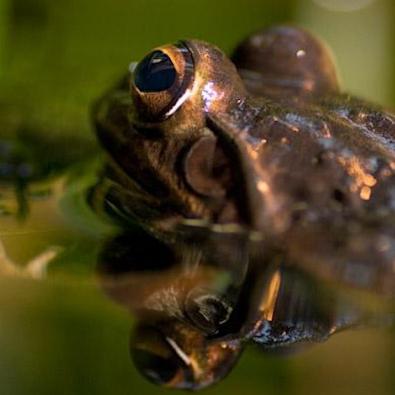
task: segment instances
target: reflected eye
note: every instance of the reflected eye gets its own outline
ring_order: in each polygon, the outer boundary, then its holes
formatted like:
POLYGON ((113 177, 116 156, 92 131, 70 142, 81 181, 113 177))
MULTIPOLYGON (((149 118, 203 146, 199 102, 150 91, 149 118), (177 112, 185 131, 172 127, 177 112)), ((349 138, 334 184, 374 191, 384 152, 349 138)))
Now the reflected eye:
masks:
POLYGON ((189 376, 188 372, 188 367, 185 363, 171 347, 166 336, 159 328, 155 328, 147 325, 141 325, 137 327, 135 335, 131 343, 131 356, 136 367, 142 375, 155 384, 169 386, 175 388, 185 388, 189 386, 186 376, 189 376))
POLYGON ((170 58, 166 54, 161 51, 154 51, 143 59, 138 65, 135 71, 135 86, 142 92, 158 92, 169 89, 175 81, 176 77, 176 70, 170 58))
POLYGON ((219 342, 208 343, 203 335, 189 326, 177 321, 168 321, 164 320, 153 325, 141 323, 137 326, 135 334, 131 339, 130 348, 131 356, 138 371, 151 382, 168 388, 196 390, 204 388, 223 378, 233 367, 242 352, 241 342, 233 340, 229 343, 219 342))
POLYGON ((137 349, 133 351, 133 359, 136 365, 143 375, 153 382, 157 384, 162 385, 166 384, 172 380, 176 377, 179 369, 179 367, 175 358, 165 358, 153 352, 142 350, 137 349))
POLYGON ((146 55, 138 64, 134 72, 131 85, 132 95, 137 111, 139 118, 143 121, 155 122, 164 120, 173 115, 189 96, 190 88, 193 82, 194 71, 194 67, 192 55, 185 43, 178 43, 180 44, 162 47, 146 55))

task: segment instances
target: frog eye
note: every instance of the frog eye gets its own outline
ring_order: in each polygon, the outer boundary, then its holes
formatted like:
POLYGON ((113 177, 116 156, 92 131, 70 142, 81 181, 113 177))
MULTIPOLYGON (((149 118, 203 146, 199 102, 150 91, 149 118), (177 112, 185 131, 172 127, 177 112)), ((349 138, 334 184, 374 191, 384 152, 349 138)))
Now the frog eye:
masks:
POLYGON ((143 59, 138 65, 135 71, 135 86, 142 92, 158 92, 169 89, 173 84, 176 78, 176 70, 169 56, 161 51, 154 51, 143 59))
POLYGON ((138 114, 142 119, 152 122, 164 120, 173 115, 189 96, 190 92, 190 87, 193 81, 193 75, 194 67, 192 55, 184 42, 179 44, 162 47, 153 51, 144 57, 138 64, 134 71, 131 85, 132 95, 138 114))

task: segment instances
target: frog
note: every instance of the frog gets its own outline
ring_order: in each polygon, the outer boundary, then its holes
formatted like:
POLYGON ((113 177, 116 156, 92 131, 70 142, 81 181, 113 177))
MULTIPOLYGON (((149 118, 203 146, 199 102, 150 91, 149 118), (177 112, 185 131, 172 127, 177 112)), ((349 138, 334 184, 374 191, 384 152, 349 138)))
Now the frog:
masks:
POLYGON ((151 238, 153 245, 140 251, 146 242, 135 234, 112 243, 102 257, 108 272, 127 273, 126 280, 117 290, 117 279, 104 286, 107 294, 130 310, 139 321, 131 341, 131 354, 137 368, 152 382, 172 388, 199 390, 222 380, 236 364, 247 343, 252 342, 268 353, 291 353, 325 340, 338 331, 363 325, 369 315, 363 308, 338 295, 345 289, 377 296, 393 306, 395 285, 395 117, 390 111, 342 91, 333 55, 323 42, 301 27, 281 25, 264 29, 248 36, 228 58, 217 46, 198 40, 185 40, 155 48, 136 64, 132 64, 126 76, 96 102, 93 108, 93 119, 98 139, 107 154, 107 164, 97 185, 90 191, 89 202, 95 210, 112 218, 126 229, 136 222, 151 238), (165 272, 166 262, 177 262, 179 272, 165 272), (206 275, 214 268, 222 274, 222 282, 206 275), (217 290, 218 282, 223 285, 224 271, 229 282, 222 290, 217 290), (126 268, 129 262, 138 267, 128 272, 126 268))
POLYGON ((334 59, 327 45, 303 28, 282 25, 268 28, 251 35, 237 46, 230 58, 214 45, 198 40, 185 40, 155 48, 136 64, 132 64, 126 76, 93 105, 93 121, 99 142, 107 154, 107 164, 97 184, 88 194, 91 207, 125 225, 135 223, 161 239, 175 240, 184 227, 205 227, 208 231, 241 233, 250 241, 259 243, 263 252, 262 266, 277 257, 322 278, 351 288, 367 290, 392 299, 395 289, 395 116, 388 110, 342 91, 334 59))

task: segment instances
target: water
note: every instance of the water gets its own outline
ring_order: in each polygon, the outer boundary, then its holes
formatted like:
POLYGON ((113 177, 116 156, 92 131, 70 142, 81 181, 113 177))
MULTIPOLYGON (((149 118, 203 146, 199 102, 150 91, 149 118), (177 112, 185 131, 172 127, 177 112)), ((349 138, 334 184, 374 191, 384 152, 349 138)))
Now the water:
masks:
POLYGON ((391 394, 393 389, 394 338, 393 334, 394 306, 373 295, 345 290, 339 285, 320 281, 293 267, 284 266, 280 260, 266 266, 257 246, 245 246, 244 236, 205 233, 204 237, 194 229, 183 242, 167 245, 139 231, 116 234, 99 243, 91 243, 89 252, 79 235, 60 232, 64 245, 72 247, 63 260, 49 262, 46 280, 30 278, 25 271, 2 278, 0 303, 1 319, 0 346, 2 350, 1 386, 9 394, 52 393, 141 393, 155 393, 159 390, 143 378, 169 386, 202 386, 219 382, 208 391, 215 393, 287 393, 294 394, 325 393, 391 394))

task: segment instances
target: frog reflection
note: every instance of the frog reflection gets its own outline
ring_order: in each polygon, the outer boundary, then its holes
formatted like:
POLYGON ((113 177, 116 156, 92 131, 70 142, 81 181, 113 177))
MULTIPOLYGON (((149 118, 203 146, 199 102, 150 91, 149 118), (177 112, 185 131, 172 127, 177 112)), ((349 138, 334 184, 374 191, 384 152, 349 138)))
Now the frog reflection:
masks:
POLYGON ((187 230, 177 242, 166 244, 142 232, 125 233, 110 241, 101 253, 99 264, 99 270, 102 287, 109 296, 127 308, 138 321, 131 339, 131 355, 137 369, 152 382, 171 388, 201 389, 220 381, 233 369, 247 344, 256 344, 266 353, 289 354, 326 340, 334 333, 349 328, 370 325, 387 325, 394 322, 395 313, 390 306, 384 307, 382 301, 374 308, 365 306, 362 302, 360 296, 356 299, 327 284, 321 283, 295 267, 285 265, 281 254, 266 256, 261 242, 254 244, 242 233, 216 233, 194 228, 187 230))

